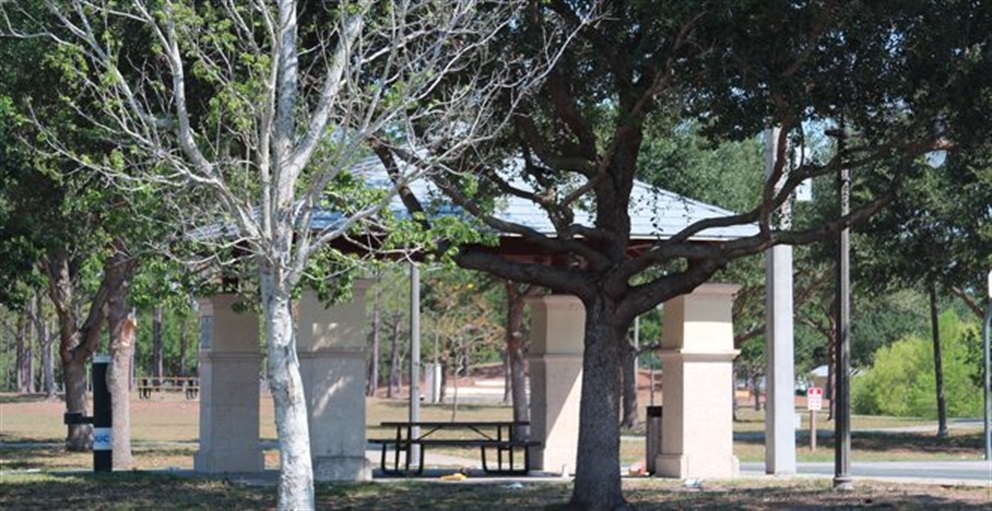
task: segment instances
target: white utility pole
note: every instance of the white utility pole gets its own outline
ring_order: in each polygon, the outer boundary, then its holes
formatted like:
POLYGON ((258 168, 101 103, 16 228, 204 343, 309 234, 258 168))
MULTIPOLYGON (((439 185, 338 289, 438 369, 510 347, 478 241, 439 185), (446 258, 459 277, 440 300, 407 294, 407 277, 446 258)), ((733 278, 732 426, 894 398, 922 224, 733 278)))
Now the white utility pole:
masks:
MULTIPOLYGON (((415 423, 420 421, 420 370, 420 277, 419 266, 411 261, 410 268, 410 325, 411 335, 410 358, 410 371, 409 422, 415 423)), ((419 460, 420 445, 412 444, 409 453, 411 461, 419 460)), ((419 427, 412 427, 411 436, 415 437, 419 436, 419 427)))
MULTIPOLYGON (((796 452, 795 433, 796 429, 795 400, 793 290, 793 251, 791 246, 779 245, 766 250, 766 314, 766 333, 765 338, 766 380, 765 453, 766 473, 778 475, 796 474, 796 452)), ((780 130, 777 126, 766 131, 765 142, 766 178, 771 176, 776 162, 777 146, 780 130)), ((791 201, 786 201, 782 206, 776 228, 787 229, 791 227, 791 201)), ((786 172, 775 185, 776 195, 787 177, 786 172)))

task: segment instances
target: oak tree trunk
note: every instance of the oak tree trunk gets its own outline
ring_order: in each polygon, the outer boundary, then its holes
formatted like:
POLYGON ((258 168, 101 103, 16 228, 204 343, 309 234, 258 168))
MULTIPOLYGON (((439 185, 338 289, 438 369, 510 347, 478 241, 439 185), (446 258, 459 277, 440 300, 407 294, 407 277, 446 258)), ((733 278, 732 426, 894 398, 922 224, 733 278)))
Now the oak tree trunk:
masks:
POLYGON ((575 478, 570 508, 604 510, 624 509, 628 507, 621 490, 619 455, 620 439, 619 417, 620 409, 620 373, 621 349, 626 343, 626 334, 630 325, 612 325, 613 316, 602 297, 585 303, 586 311, 582 382, 583 397, 580 406, 580 424, 575 478))
MULTIPOLYGON (((63 357, 62 361, 65 389, 66 411, 70 413, 80 413, 85 416, 90 416, 86 384, 87 358, 77 357, 72 357, 67 360, 63 357)), ((88 451, 93 447, 91 438, 92 428, 90 424, 74 424, 68 426, 66 441, 66 450, 71 451, 88 451)))
MULTIPOLYGON (((80 326, 74 297, 78 280, 79 263, 72 260, 65 250, 53 250, 45 256, 42 265, 48 279, 49 298, 58 317, 59 349, 59 359, 63 369, 62 373, 67 413, 89 414, 86 383, 87 362, 98 347, 100 328, 103 322, 106 288, 105 281, 90 302, 86 320, 80 326)), ((85 451, 91 449, 91 426, 87 424, 67 425, 66 449, 70 451, 85 451)))

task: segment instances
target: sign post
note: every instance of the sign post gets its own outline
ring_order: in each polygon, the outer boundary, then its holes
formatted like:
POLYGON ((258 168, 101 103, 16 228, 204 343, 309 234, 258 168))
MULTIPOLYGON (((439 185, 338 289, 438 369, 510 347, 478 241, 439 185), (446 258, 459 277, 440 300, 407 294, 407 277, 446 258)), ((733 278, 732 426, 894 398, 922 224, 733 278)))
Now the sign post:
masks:
POLYGON ((93 403, 93 449, 94 471, 113 471, 112 434, 112 404, 110 392, 107 383, 107 375, 111 359, 110 355, 94 355, 92 367, 93 403))
POLYGON ((93 391, 93 416, 84 416, 78 412, 68 412, 64 414, 64 424, 92 424, 93 428, 92 434, 93 462, 94 472, 108 472, 113 470, 112 437, 112 403, 106 377, 111 359, 109 355, 94 355, 91 372, 93 391))
POLYGON ((810 413, 810 450, 815 453, 817 446, 817 433, 816 412, 822 410, 822 404, 823 388, 817 387, 809 387, 807 390, 807 407, 810 413))

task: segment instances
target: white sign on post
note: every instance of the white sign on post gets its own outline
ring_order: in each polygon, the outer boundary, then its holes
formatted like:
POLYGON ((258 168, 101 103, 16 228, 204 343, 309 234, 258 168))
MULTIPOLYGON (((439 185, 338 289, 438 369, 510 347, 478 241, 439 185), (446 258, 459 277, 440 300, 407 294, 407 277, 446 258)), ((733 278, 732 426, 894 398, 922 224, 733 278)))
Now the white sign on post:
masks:
POLYGON ((92 449, 95 451, 107 451, 112 450, 112 428, 98 427, 93 429, 92 435, 92 449))
POLYGON ((807 390, 807 407, 809 411, 818 411, 822 410, 822 406, 823 388, 817 387, 809 387, 807 390))

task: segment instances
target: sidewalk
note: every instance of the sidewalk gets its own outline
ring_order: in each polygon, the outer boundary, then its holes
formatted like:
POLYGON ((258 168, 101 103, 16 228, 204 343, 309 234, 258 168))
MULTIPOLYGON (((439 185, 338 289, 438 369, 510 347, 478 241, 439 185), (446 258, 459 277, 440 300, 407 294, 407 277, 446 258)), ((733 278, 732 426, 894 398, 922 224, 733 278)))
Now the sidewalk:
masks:
MULTIPOLYGON (((907 484, 931 484, 953 486, 983 486, 992 489, 992 461, 979 460, 975 461, 881 462, 852 462, 851 473, 855 480, 869 480, 895 482, 907 484)), ((830 462, 801 462, 797 464, 797 474, 780 476, 765 474, 765 464, 761 462, 741 463, 741 477, 766 477, 770 478, 789 477, 819 477, 832 478, 835 472, 834 464, 830 462)))

